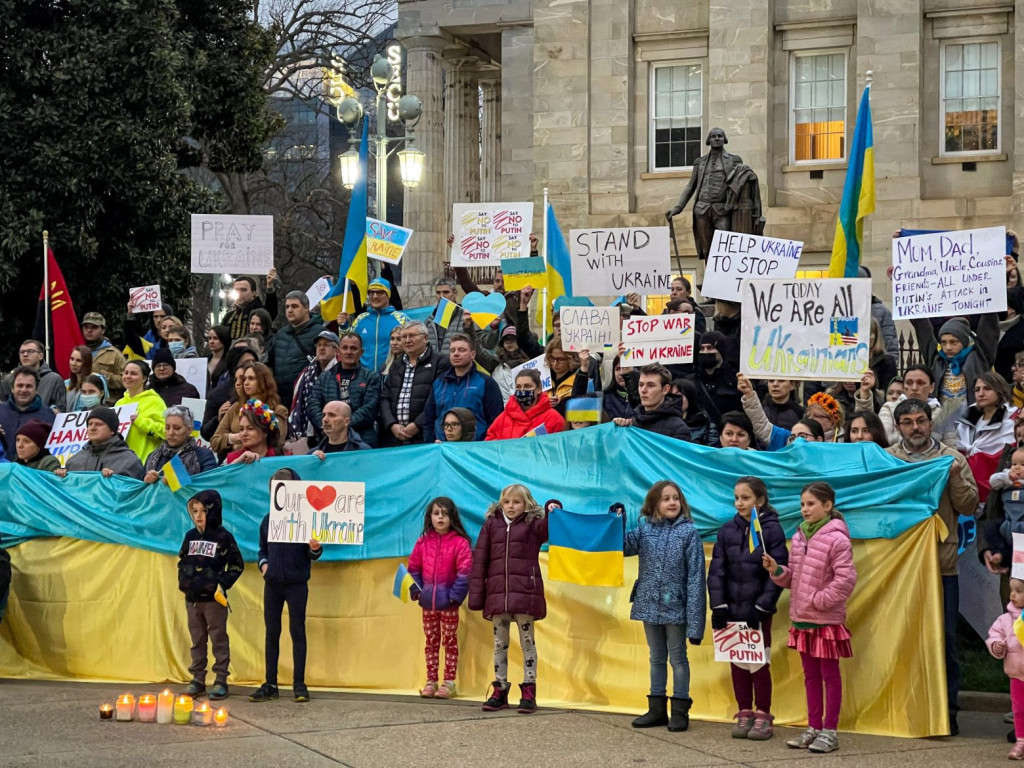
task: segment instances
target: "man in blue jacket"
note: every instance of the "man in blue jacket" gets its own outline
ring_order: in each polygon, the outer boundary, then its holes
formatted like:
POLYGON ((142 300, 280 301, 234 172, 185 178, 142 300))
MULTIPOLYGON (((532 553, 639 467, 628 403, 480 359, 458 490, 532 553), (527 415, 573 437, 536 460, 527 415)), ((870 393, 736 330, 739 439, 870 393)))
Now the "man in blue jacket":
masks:
POLYGON ((391 332, 398 326, 404 326, 408 321, 407 316, 393 307, 390 302, 392 288, 390 282, 382 278, 378 278, 369 283, 367 291, 367 311, 356 317, 349 330, 361 336, 363 343, 362 365, 373 371, 381 372, 389 353, 391 332))
POLYGON ((471 410, 476 418, 476 440, 482 440, 489 426, 504 411, 504 403, 497 383, 476 368, 476 345, 471 337, 461 332, 451 335, 449 353, 451 369, 435 380, 431 396, 427 398, 424 413, 424 442, 445 441, 442 425, 443 415, 455 406, 471 410))
POLYGON ((11 373, 12 381, 11 394, 6 402, 0 403, 0 439, 7 454, 14 455, 16 431, 22 426, 32 420, 39 420, 48 425, 53 425, 55 414, 51 409, 45 407, 37 391, 40 376, 36 370, 27 366, 20 366, 11 373))

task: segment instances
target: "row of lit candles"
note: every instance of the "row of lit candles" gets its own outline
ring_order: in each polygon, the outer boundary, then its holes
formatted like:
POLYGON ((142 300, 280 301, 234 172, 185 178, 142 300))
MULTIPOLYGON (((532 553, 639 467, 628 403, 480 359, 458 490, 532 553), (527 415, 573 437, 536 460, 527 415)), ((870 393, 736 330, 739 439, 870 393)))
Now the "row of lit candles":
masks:
POLYGON ((104 704, 100 706, 100 719, 129 722, 135 719, 141 722, 155 722, 161 724, 197 725, 204 726, 214 725, 222 727, 226 725, 228 717, 227 709, 221 708, 214 711, 206 701, 195 706, 192 696, 181 695, 176 698, 171 691, 166 690, 159 694, 143 694, 139 696, 136 709, 136 699, 131 693, 125 693, 118 697, 116 705, 104 704))

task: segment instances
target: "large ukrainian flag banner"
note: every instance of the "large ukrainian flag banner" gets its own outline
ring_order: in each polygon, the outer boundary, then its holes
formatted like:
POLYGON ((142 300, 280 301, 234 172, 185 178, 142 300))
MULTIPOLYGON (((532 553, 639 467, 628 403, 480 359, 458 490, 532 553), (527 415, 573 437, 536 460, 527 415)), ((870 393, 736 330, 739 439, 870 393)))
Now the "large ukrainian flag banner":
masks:
POLYGON ((621 586, 623 582, 623 518, 607 512, 595 514, 579 513, 561 509, 552 509, 549 518, 549 579, 591 586, 621 586))
POLYGON ((873 152, 873 134, 870 107, 870 83, 864 90, 858 111, 857 119, 835 234, 828 277, 856 278, 861 261, 861 249, 863 241, 863 219, 875 210, 876 199, 873 152))
POLYGON ((360 177, 354 186, 349 206, 338 279, 326 296, 321 301, 321 314, 325 322, 334 319, 344 309, 350 313, 358 312, 359 308, 351 297, 346 304, 344 295, 347 285, 358 287, 360 300, 365 302, 368 281, 366 236, 368 167, 368 118, 364 118, 359 154, 360 177))

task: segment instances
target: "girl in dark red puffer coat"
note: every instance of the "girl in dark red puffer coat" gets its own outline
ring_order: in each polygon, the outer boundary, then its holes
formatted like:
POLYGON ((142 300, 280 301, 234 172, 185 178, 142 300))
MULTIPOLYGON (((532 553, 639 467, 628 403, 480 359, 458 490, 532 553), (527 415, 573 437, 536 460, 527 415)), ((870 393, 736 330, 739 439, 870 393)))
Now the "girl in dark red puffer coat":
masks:
POLYGON ((546 605, 539 565, 539 550, 548 538, 548 522, 545 512, 524 485, 514 484, 504 488, 499 499, 489 510, 476 544, 469 589, 469 609, 483 611, 484 618, 493 621, 495 676, 491 694, 482 706, 485 711, 494 711, 507 708, 510 685, 507 680, 507 664, 511 622, 517 623, 524 659, 524 681, 520 686, 522 693, 518 711, 523 714, 536 711, 536 683, 537 655, 534 637, 534 622, 546 617, 546 605))

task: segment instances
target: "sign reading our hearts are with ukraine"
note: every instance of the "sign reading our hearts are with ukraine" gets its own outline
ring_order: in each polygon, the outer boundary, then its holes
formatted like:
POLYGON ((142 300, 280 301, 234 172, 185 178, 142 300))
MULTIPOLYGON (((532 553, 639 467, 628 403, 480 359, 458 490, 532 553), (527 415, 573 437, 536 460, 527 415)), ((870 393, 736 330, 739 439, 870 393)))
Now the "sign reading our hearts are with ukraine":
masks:
POLYGON ((314 482, 275 480, 271 482, 268 541, 278 543, 307 543, 314 538, 324 545, 336 544, 362 545, 365 525, 365 484, 358 482, 314 482))

